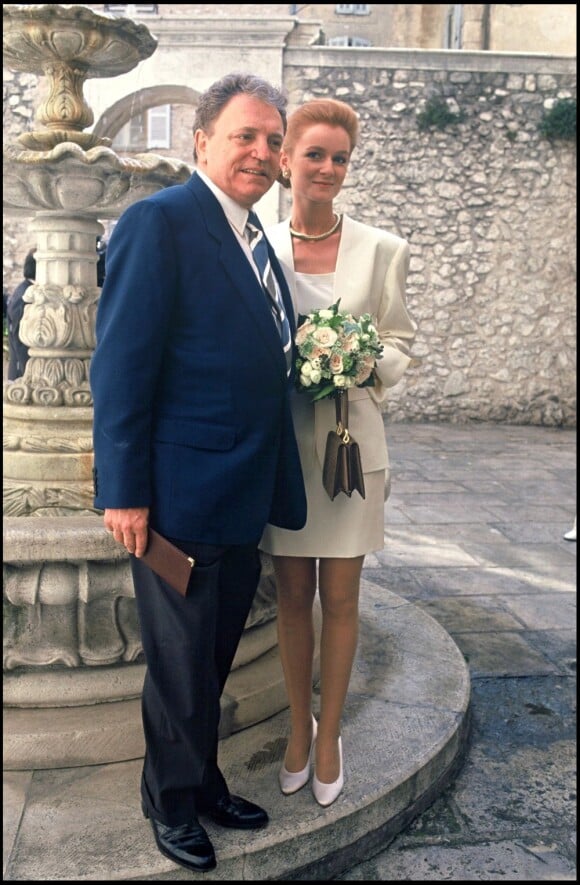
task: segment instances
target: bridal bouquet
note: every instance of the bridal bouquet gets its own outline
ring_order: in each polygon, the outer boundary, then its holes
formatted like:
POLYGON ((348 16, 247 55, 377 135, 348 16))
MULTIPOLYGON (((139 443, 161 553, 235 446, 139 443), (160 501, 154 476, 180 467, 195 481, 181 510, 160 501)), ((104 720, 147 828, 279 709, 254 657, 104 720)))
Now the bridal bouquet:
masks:
POLYGON ((300 315, 296 338, 298 354, 296 362, 296 383, 298 390, 308 393, 313 401, 334 397, 334 393, 354 387, 374 386, 373 370, 382 354, 383 348, 371 315, 366 313, 356 319, 351 314, 340 312, 340 300, 326 308, 314 310, 305 316, 300 315))

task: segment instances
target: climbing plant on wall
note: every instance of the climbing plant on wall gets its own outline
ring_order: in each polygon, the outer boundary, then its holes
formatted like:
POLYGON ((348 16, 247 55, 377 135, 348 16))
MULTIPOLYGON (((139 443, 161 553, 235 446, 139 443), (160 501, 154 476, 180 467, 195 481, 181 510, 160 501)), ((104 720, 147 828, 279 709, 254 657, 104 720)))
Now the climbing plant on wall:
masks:
POLYGON ((432 96, 427 100, 423 109, 417 116, 417 120, 418 128, 423 131, 435 128, 440 130, 444 130, 449 126, 460 122, 465 119, 465 114, 460 110, 454 111, 450 106, 450 101, 442 96, 432 96))
POLYGON ((554 104, 544 115, 538 127, 541 135, 550 140, 576 140, 577 120, 576 100, 571 98, 557 100, 554 104))

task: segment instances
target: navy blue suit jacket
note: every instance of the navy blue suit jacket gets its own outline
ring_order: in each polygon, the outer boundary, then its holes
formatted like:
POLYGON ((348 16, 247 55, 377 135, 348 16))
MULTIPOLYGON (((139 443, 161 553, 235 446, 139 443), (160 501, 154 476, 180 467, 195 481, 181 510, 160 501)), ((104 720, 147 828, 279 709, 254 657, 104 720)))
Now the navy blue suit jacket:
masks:
MULTIPOLYGON (((150 524, 169 537, 219 545, 257 542, 267 521, 293 530, 303 527, 306 517, 305 492, 289 405, 290 386, 280 339, 265 295, 216 198, 195 172, 186 184, 170 187, 127 208, 115 227, 108 246, 106 275, 97 312, 96 343, 90 374, 94 405, 95 506, 99 508, 150 507, 150 524)), ((294 313, 285 279, 271 246, 270 259, 279 282, 294 336, 294 313)))

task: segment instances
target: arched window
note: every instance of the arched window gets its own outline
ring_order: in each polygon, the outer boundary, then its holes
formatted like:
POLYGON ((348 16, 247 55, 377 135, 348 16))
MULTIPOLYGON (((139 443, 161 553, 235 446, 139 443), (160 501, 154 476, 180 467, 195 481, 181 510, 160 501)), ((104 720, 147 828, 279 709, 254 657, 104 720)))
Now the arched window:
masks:
POLYGON ((154 107, 134 116, 118 131, 113 140, 113 149, 128 151, 143 151, 158 148, 171 148, 171 105, 163 105, 154 107))

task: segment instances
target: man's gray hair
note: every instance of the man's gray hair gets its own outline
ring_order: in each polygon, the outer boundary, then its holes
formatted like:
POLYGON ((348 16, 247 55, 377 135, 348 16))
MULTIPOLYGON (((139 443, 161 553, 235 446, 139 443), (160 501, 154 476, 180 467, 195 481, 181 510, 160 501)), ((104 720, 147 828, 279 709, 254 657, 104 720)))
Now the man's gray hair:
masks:
MULTIPOLYGON (((196 110, 193 126, 193 133, 200 129, 209 134, 213 123, 230 99, 239 94, 250 95, 274 107, 281 115, 284 134, 287 126, 287 107, 288 101, 282 90, 274 86, 261 77, 247 73, 231 73, 212 84, 200 97, 196 110)), ((197 154, 194 142, 193 153, 194 161, 197 161, 197 154)))

